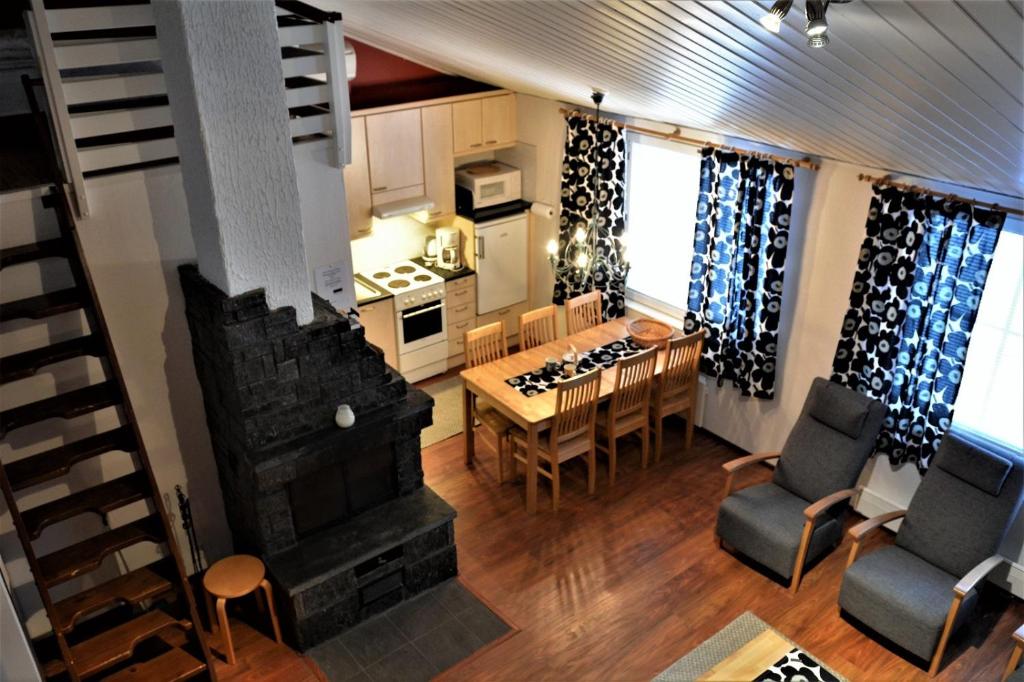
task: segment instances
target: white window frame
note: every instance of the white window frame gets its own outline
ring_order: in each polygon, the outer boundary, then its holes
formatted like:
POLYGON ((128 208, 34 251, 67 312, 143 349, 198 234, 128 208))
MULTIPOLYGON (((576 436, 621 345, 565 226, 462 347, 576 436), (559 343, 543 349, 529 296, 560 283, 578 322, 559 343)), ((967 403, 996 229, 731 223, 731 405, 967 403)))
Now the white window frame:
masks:
MULTIPOLYGON (((1016 452, 1011 446, 982 431, 977 430, 956 422, 958 411, 955 404, 950 432, 985 450, 998 453, 1011 453, 1019 456, 1021 452, 1016 452)), ((1017 216, 1008 216, 1005 221, 1001 240, 1011 234, 1024 241, 1024 218, 1017 216)), ((963 369, 965 377, 971 366, 965 361, 963 369)), ((1022 377, 1013 377, 1010 381, 1019 381, 1022 377)), ((961 391, 957 397, 958 402, 962 396, 961 391)), ((970 358, 970 349, 968 349, 968 362, 970 358)), ((981 299, 984 301, 984 291, 981 299)), ((1024 292, 1017 292, 1021 296, 1024 292)), ((991 267, 995 267, 994 261, 991 267)))
MULTIPOLYGON (((627 308, 632 308, 653 318, 661 320, 678 327, 682 326, 687 312, 686 308, 680 308, 628 287, 628 276, 625 291, 627 308)), ((627 245, 631 243, 629 234, 630 206, 630 191, 632 176, 632 167, 633 145, 637 143, 659 147, 674 151, 680 151, 681 143, 627 130, 626 137, 626 167, 624 212, 625 230, 627 237, 627 245)), ((689 275, 691 263, 686 263, 685 273, 687 278, 686 287, 689 288, 689 275)), ((696 214, 692 218, 694 229, 696 224, 696 214)), ((699 187, 695 187, 694 192, 699 194, 699 187)))

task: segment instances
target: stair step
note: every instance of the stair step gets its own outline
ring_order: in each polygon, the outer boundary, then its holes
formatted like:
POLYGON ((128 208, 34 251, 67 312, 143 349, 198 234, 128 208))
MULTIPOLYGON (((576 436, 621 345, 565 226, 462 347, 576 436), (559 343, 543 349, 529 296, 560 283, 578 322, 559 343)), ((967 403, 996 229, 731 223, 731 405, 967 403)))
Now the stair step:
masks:
POLYGON ((123 426, 116 429, 102 433, 10 463, 4 467, 12 489, 16 491, 66 475, 75 464, 110 451, 118 450, 132 452, 137 448, 134 433, 130 426, 123 426))
POLYGON ((144 471, 137 471, 66 496, 45 504, 22 511, 22 518, 31 539, 38 539, 43 530, 50 525, 89 512, 104 514, 116 509, 146 498, 151 495, 148 479, 144 471))
POLYGON ((206 669, 206 665, 182 649, 175 648, 146 662, 133 665, 105 678, 109 682, 179 682, 193 677, 206 669))
POLYGON ((117 404, 121 401, 120 391, 116 382, 112 380, 78 389, 0 412, 0 436, 14 429, 53 418, 71 419, 86 414, 117 404))
POLYGON ((24 318, 37 320, 82 308, 85 304, 86 296, 79 288, 68 288, 62 290, 2 304, 0 308, 0 322, 24 318))
POLYGON ((114 552, 144 541, 161 542, 165 540, 164 529, 160 517, 156 515, 151 515, 105 532, 39 558, 38 562, 41 574, 37 579, 43 586, 48 588, 99 567, 106 556, 114 552))
POLYGON ((23 263, 41 260, 46 258, 61 257, 65 255, 65 241, 58 238, 19 246, 0 249, 0 269, 23 263))
POLYGON ((140 642, 157 634, 162 630, 177 626, 187 630, 192 627, 188 620, 180 621, 161 610, 155 609, 71 647, 75 663, 75 669, 79 676, 86 677, 97 673, 115 664, 130 658, 135 647, 140 642))
POLYGON ((99 356, 105 354, 106 350, 102 340, 98 335, 91 334, 1 358, 0 359, 0 383, 7 383, 31 376, 46 366, 84 355, 99 356))
POLYGON ((64 633, 70 632, 75 626, 78 619, 103 608, 123 602, 137 607, 142 600, 155 598, 172 589, 175 571, 173 559, 169 557, 137 569, 58 602, 54 605, 58 618, 57 627, 64 633))

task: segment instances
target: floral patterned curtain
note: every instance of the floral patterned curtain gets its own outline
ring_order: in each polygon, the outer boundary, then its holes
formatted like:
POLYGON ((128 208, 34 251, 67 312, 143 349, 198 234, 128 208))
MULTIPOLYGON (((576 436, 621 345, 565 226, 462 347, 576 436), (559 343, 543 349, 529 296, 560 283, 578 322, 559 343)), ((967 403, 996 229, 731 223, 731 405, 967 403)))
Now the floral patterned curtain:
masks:
POLYGON ((774 398, 775 370, 784 275, 794 184, 794 169, 792 165, 706 147, 702 152, 702 166, 685 328, 688 332, 704 326, 706 335, 701 361, 701 371, 723 382, 729 380, 746 396, 770 399, 774 398))
MULTIPOLYGON (((624 259, 622 239, 625 229, 625 193, 626 159, 624 133, 619 127, 578 115, 570 115, 567 119, 567 129, 562 170, 559 245, 558 253, 564 254, 568 243, 579 227, 587 229, 592 218, 594 198, 594 172, 598 172, 597 187, 597 254, 606 258, 607 265, 595 267, 591 276, 580 282, 566 283, 556 279, 552 302, 561 305, 568 299, 595 289, 602 291, 604 319, 611 319, 625 315, 625 281, 627 268, 624 259)), ((572 266, 561 261, 559 268, 572 266)))
POLYGON ((887 455, 894 465, 913 460, 922 472, 926 469, 951 421, 971 333, 1005 214, 931 195, 875 186, 850 299, 833 363, 832 380, 855 389, 887 404, 888 412, 875 452, 887 455))

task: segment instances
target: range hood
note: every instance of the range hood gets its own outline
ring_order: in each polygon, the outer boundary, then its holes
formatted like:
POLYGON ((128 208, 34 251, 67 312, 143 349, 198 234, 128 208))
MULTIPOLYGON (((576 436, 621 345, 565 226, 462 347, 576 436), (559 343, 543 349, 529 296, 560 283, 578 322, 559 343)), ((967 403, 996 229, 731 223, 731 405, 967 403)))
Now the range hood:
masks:
POLYGON ((435 202, 425 195, 392 201, 374 206, 372 212, 373 216, 380 219, 385 219, 415 213, 419 211, 428 210, 435 206, 435 202))

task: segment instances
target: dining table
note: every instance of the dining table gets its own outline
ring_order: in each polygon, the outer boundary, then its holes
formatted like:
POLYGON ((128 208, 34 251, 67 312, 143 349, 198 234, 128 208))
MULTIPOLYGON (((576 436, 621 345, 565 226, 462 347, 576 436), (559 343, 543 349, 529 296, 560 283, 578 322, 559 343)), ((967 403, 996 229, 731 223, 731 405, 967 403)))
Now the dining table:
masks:
MULTIPOLYGON (((535 513, 537 505, 537 477, 538 440, 541 433, 550 426, 555 412, 557 390, 548 390, 529 397, 507 383, 507 379, 542 368, 550 357, 561 360, 564 354, 572 351, 583 352, 629 337, 628 318, 617 318, 580 332, 462 371, 460 375, 463 381, 464 450, 466 467, 474 467, 474 396, 482 399, 527 433, 526 506, 528 513, 535 513)), ((608 400, 614 390, 617 373, 616 365, 602 371, 599 400, 608 400)), ((663 371, 666 353, 663 349, 658 354, 655 377, 663 371)))

